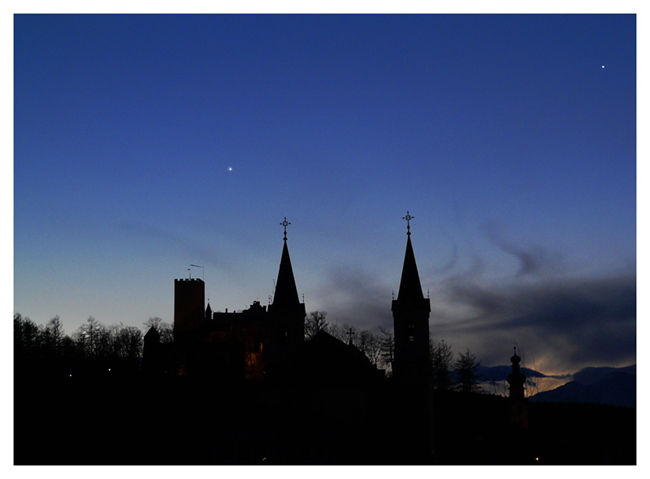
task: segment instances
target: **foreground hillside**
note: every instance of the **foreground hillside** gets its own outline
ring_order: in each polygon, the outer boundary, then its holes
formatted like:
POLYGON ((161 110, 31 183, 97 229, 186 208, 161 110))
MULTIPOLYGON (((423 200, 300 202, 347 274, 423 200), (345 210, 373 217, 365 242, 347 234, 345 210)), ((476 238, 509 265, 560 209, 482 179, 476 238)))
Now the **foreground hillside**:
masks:
POLYGON ((15 391, 14 442, 16 464, 114 465, 275 464, 353 465, 446 464, 636 464, 636 409, 592 404, 529 403, 529 431, 514 434, 508 425, 509 399, 501 396, 440 391, 432 395, 433 442, 421 442, 414 432, 423 422, 412 407, 422 399, 403 395, 403 389, 387 381, 372 386, 295 383, 283 388, 182 380, 145 381, 136 377, 120 380, 105 377, 86 381, 43 381, 17 382, 15 391))

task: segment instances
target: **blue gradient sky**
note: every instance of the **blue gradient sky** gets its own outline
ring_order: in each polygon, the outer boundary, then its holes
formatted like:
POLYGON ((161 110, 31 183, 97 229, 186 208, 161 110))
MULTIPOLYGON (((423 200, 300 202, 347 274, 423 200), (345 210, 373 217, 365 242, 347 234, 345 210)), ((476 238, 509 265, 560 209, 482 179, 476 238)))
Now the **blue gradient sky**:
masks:
POLYGON ((431 290, 431 336, 450 342, 455 351, 473 350, 486 364, 506 364, 516 340, 530 365, 549 372, 573 372, 584 366, 622 366, 636 362, 636 16, 627 15, 208 16, 17 16, 14 25, 14 310, 42 325, 58 314, 70 335, 91 315, 103 323, 139 326, 153 315, 173 321, 173 279, 187 277, 190 263, 205 266, 206 293, 214 310, 247 308, 254 299, 267 305, 280 260, 283 217, 289 220, 289 245, 299 293, 305 295, 307 311, 326 310, 330 322, 371 329, 391 326, 391 292, 398 289, 406 240, 405 213, 410 210, 412 239, 424 291, 431 290))

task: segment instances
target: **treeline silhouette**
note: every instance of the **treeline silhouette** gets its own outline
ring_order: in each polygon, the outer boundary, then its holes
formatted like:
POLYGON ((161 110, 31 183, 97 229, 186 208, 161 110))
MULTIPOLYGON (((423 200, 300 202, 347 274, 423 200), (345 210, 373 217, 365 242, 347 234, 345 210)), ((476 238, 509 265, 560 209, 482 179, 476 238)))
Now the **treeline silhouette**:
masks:
POLYGON ((66 335, 60 317, 55 315, 45 326, 39 326, 27 317, 23 317, 17 312, 14 316, 14 369, 16 380, 21 380, 25 375, 50 376, 55 377, 60 376, 85 375, 112 372, 118 374, 132 373, 139 370, 143 347, 143 332, 138 328, 121 324, 108 327, 91 317, 71 335, 66 335))
MULTIPOLYGON (((106 326, 92 316, 70 336, 65 333, 60 316, 55 316, 45 325, 37 325, 30 318, 14 313, 14 356, 16 381, 27 375, 60 377, 76 375, 132 375, 141 372, 144 336, 151 327, 155 327, 164 343, 173 342, 173 326, 158 317, 152 317, 143 323, 143 329, 122 324, 106 326)), ((394 356, 394 339, 392 331, 380 328, 378 333, 356 328, 345 323, 341 325, 329 323, 326 319, 327 312, 313 311, 305 319, 305 340, 309 340, 321 330, 364 353, 371 363, 391 377, 394 356)), ((455 390, 467 392, 483 392, 477 371, 480 364, 475 355, 468 349, 455 358, 451 345, 442 340, 430 340, 431 366, 434 388, 441 390, 455 390)))

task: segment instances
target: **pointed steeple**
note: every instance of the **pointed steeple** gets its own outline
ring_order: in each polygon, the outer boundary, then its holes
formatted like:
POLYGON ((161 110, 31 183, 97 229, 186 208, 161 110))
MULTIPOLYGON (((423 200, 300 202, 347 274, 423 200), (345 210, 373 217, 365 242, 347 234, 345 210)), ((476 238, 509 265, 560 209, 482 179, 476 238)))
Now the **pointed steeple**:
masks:
POLYGON ((281 378, 287 372, 304 340, 304 321, 306 314, 304 302, 300 303, 287 243, 286 227, 290 224, 286 219, 279 225, 284 226, 284 242, 273 301, 268 307, 270 334, 271 338, 269 344, 269 377, 281 378))
POLYGON ((286 239, 285 237, 276 285, 273 303, 273 307, 285 308, 294 306, 299 304, 299 298, 296 285, 286 239))
POLYGON ((274 309, 280 309, 284 310, 295 309, 300 303, 294 276, 291 262, 287 244, 287 234, 286 227, 290 224, 285 217, 283 222, 279 224, 284 227, 284 243, 276 285, 275 292, 272 305, 274 309))
POLYGON ((410 234, 407 239, 407 243, 401 278, 397 301, 403 300, 407 301, 416 300, 421 300, 424 298, 416 262, 410 237, 410 234))
POLYGON ((402 304, 421 303, 424 299, 420 280, 410 235, 410 220, 414 218, 407 210, 407 214, 404 218, 407 222, 407 242, 401 278, 400 285, 398 293, 397 302, 402 304))

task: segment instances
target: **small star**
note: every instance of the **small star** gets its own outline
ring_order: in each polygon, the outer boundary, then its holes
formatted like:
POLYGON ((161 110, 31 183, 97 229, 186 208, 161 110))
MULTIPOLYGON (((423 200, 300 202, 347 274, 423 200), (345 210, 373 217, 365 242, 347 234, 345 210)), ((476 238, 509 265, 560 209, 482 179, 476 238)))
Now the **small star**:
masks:
POLYGON ((602 65, 602 69, 606 68, 604 67, 606 66, 602 65))
POLYGON ((228 167, 228 171, 232 171, 232 167, 228 167))

